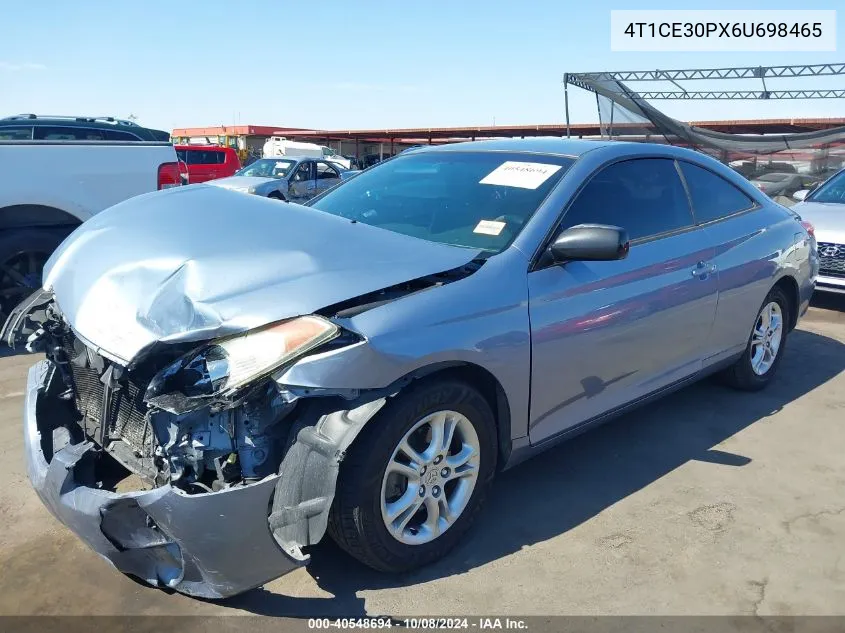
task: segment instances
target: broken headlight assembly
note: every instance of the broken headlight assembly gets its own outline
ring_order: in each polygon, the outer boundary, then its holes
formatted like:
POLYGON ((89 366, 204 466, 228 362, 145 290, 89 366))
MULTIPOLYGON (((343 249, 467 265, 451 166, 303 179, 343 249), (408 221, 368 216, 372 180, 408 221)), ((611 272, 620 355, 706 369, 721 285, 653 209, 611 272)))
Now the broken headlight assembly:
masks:
POLYGON ((186 355, 164 368, 152 378, 144 398, 147 404, 174 413, 183 413, 216 401, 228 399, 248 385, 268 375, 290 361, 335 338, 341 332, 337 325, 319 316, 304 316, 252 330, 243 334, 219 339, 186 355))

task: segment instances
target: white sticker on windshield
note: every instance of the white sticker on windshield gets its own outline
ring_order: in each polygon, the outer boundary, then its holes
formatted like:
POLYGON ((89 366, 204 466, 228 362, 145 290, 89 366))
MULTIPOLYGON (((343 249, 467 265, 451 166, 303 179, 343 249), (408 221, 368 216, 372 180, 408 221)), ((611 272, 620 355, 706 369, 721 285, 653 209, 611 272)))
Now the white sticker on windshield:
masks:
POLYGON ((481 220, 473 231, 475 233, 498 236, 506 226, 505 222, 489 220, 481 220))
POLYGON ((501 185, 529 189, 535 189, 562 168, 560 165, 555 165, 529 162, 511 161, 506 161, 481 180, 479 184, 501 185))

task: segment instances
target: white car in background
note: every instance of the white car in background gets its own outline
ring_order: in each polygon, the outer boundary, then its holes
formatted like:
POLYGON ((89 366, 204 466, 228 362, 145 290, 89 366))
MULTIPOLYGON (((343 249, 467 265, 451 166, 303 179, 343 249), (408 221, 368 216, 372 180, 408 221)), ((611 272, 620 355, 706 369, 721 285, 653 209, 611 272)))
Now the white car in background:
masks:
POLYGON ((351 161, 343 157, 329 147, 319 145, 310 143, 291 141, 284 137, 273 136, 266 141, 263 147, 263 158, 294 157, 300 157, 321 158, 338 165, 345 169, 351 169, 351 161))
POLYGON ((795 193, 793 198, 800 202, 791 208, 804 220, 809 221, 815 228, 820 268, 815 288, 820 291, 839 293, 845 293, 845 168, 832 176, 813 191, 802 190, 795 193))

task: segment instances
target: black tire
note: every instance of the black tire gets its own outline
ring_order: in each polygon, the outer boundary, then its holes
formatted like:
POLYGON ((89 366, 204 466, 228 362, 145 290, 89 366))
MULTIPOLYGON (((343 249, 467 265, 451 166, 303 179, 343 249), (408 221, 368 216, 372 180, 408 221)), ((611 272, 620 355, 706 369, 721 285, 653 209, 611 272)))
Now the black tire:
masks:
POLYGON ((475 388, 459 380, 433 379, 418 382, 388 402, 375 418, 368 423, 351 447, 341 465, 335 497, 329 516, 328 532, 339 546, 361 562, 377 570, 396 573, 421 567, 442 557, 457 544, 470 527, 482 504, 496 471, 497 449, 495 420, 488 402, 475 388), (451 526, 434 539, 424 544, 410 545, 396 540, 387 529, 381 515, 381 487, 385 469, 398 444, 415 423, 427 415, 442 409, 453 410, 467 417, 476 431, 481 449, 478 479, 466 507, 451 526))
POLYGON ((50 228, 29 228, 0 231, 0 320, 0 326, 4 322, 9 313, 16 305, 41 286, 44 263, 72 229, 50 228))
POLYGON ((285 200, 284 195, 279 192, 275 191, 268 194, 267 198, 283 201, 285 200))
POLYGON ((791 320, 791 305, 784 291, 779 287, 774 287, 769 293, 762 304, 755 318, 745 351, 739 359, 722 373, 723 380, 729 385, 737 389, 748 391, 757 391, 763 389, 772 379, 776 373, 782 359, 788 336, 791 320), (783 319, 782 334, 782 339, 773 363, 765 373, 757 374, 752 367, 752 345, 753 331, 763 309, 771 302, 777 303, 780 308, 783 319))

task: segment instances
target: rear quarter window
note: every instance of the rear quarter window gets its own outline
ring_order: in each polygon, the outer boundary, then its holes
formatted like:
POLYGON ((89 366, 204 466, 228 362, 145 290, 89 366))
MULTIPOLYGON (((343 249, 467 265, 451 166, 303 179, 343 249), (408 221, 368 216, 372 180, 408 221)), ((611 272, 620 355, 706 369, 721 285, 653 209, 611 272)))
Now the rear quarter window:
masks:
POLYGON ((105 140, 109 141, 113 141, 136 142, 142 140, 134 134, 127 132, 112 130, 104 130, 103 133, 105 140))
POLYGON ((720 219, 751 208, 755 205, 754 201, 737 187, 722 177, 704 168, 682 161, 678 161, 691 197, 694 215, 698 223, 704 223, 720 219))

